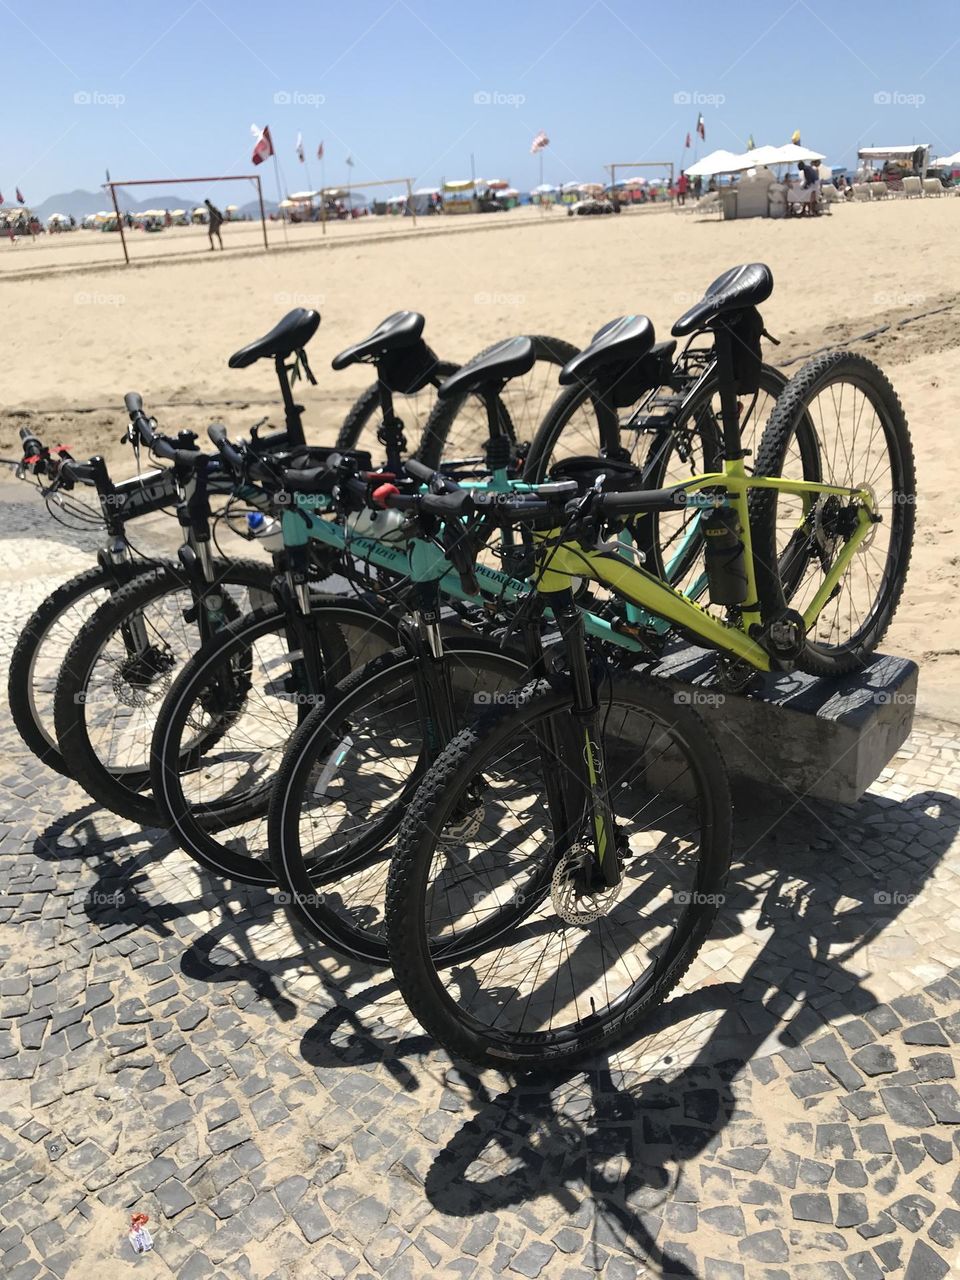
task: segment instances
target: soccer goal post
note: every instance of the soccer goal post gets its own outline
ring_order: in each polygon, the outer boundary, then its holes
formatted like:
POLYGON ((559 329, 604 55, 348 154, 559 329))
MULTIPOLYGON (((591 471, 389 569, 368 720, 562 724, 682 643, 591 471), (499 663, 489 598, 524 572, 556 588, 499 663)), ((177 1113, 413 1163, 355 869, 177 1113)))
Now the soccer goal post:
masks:
MULTIPOLYGON (((264 250, 269 248, 261 180, 259 175, 244 174, 242 175, 222 175, 218 176, 128 180, 109 180, 103 184, 103 189, 109 191, 114 212, 116 216, 125 263, 130 266, 131 259, 125 231, 125 220, 127 216, 121 211, 117 195, 118 189, 137 187, 165 187, 175 185, 207 185, 211 183, 238 182, 253 182, 256 191, 264 250)), ((136 216, 141 218, 146 215, 141 211, 136 216)), ((188 211, 177 211, 183 215, 188 211)))

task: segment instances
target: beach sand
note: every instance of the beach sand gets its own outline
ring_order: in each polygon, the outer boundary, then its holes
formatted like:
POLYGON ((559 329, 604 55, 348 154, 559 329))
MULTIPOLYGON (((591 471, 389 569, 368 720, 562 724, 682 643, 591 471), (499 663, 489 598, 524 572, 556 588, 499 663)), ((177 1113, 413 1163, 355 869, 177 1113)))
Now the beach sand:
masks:
POLYGON ((546 333, 582 346, 603 322, 628 312, 648 313, 660 336, 716 275, 739 261, 762 260, 771 265, 777 287, 762 312, 768 329, 783 343, 766 354, 777 365, 889 324, 887 332, 851 344, 879 363, 900 394, 913 434, 918 473, 918 534, 906 594, 883 648, 921 662, 921 709, 960 722, 960 635, 956 597, 960 582, 960 471, 956 451, 956 405, 960 383, 960 198, 845 206, 818 220, 720 222, 669 209, 636 210, 617 217, 583 218, 526 210, 493 217, 429 219, 418 230, 371 220, 334 227, 324 241, 317 226, 290 227, 287 244, 275 233, 276 253, 208 253, 202 227, 135 240, 133 254, 157 253, 156 260, 124 269, 116 236, 77 232, 34 247, 0 245, 0 276, 7 320, 0 380, 0 457, 18 456, 17 429, 28 424, 44 439, 65 441, 77 457, 98 451, 130 468, 118 439, 124 430, 123 393, 137 388, 164 428, 203 427, 215 418, 242 432, 279 402, 269 363, 236 373, 226 367, 230 352, 270 328, 292 306, 316 307, 324 319, 308 351, 319 386, 297 385, 310 441, 331 442, 348 406, 369 381, 360 371, 330 372, 330 358, 393 311, 410 307, 426 314, 426 338, 441 358, 461 362, 491 342, 516 333, 546 333))

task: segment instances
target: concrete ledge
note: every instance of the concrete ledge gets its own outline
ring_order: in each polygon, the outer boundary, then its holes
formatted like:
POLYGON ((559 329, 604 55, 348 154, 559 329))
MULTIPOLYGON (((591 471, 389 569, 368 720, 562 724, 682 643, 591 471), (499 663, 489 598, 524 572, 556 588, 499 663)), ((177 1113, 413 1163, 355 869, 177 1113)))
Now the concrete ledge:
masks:
POLYGON ((703 650, 683 646, 652 667, 651 674, 676 686, 678 700, 694 706, 720 741, 733 785, 746 783, 842 803, 854 803, 878 777, 910 734, 915 711, 918 667, 912 660, 878 654, 864 672, 825 680, 800 673, 764 676, 758 690, 747 695, 723 694, 716 685, 716 658, 703 650))

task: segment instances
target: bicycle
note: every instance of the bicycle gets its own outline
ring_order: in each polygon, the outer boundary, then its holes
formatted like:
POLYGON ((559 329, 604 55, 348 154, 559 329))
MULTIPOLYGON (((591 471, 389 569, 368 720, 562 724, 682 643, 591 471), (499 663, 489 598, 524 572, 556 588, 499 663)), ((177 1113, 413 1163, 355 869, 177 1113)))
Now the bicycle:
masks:
POLYGON ((589 651, 571 580, 588 576, 749 670, 791 669, 838 672, 856 670, 883 635, 902 592, 913 537, 913 453, 899 400, 880 371, 863 358, 840 352, 813 360, 790 383, 770 418, 758 456, 758 471, 808 423, 819 396, 860 401, 857 419, 872 409, 871 442, 881 435, 891 474, 890 491, 876 486, 876 463, 852 486, 745 473, 736 399, 748 374, 733 344, 757 330, 754 312, 773 286, 768 272, 753 272, 688 311, 677 327, 706 322, 714 329, 719 361, 724 454, 722 469, 656 492, 629 491, 622 475, 606 482, 601 461, 592 485, 562 482, 498 504, 497 519, 532 522, 540 551, 534 583, 542 606, 552 608, 561 634, 564 676, 529 684, 511 707, 497 709, 453 738, 427 773, 402 823, 386 889, 386 934, 394 975, 414 1017, 453 1054, 487 1065, 524 1070, 558 1067, 617 1042, 666 998, 697 955, 721 906, 731 840, 730 802, 722 755, 702 721, 668 689, 613 670, 589 651), (620 543, 602 543, 603 531, 668 508, 679 500, 709 512, 703 528, 711 596, 728 610, 722 621, 623 555, 620 543), (817 629, 828 605, 841 598, 883 522, 890 532, 879 583, 865 571, 869 608, 843 613, 849 624, 841 635, 836 609, 824 632, 817 629), (803 511, 780 560, 787 580, 820 579, 801 610, 790 608, 777 570, 777 505, 793 498, 803 511), (466 946, 484 925, 497 945, 466 946))

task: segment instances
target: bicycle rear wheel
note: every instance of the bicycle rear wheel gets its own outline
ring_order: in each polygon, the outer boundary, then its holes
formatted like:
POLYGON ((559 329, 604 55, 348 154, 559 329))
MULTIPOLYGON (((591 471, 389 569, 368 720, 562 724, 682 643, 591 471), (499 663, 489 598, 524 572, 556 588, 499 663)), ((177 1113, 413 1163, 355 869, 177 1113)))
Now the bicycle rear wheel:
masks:
MULTIPOLYGON (((269 847, 276 878, 290 893, 290 902, 300 919, 322 940, 353 957, 380 964, 388 963, 382 916, 384 891, 393 838, 427 764, 444 744, 435 742, 435 726, 429 709, 419 704, 417 691, 418 659, 402 649, 381 656, 343 680, 322 710, 312 713, 292 738, 277 777, 269 813, 269 847)), ((479 707, 507 701, 528 676, 526 663, 479 639, 448 640, 444 649, 457 726, 472 718, 479 707)))
MULTIPOLYGON (((797 665, 811 675, 837 675, 862 668, 890 626, 902 593, 910 561, 915 523, 916 484, 912 445, 904 413, 894 389, 879 368, 861 355, 837 350, 813 358, 791 380, 771 416, 758 453, 756 475, 789 475, 788 459, 804 435, 815 435, 821 483, 870 491, 880 520, 867 534, 818 616, 811 621, 797 665)), ((857 525, 858 504, 833 495, 810 500, 770 490, 750 494, 751 521, 758 595, 765 619, 777 619, 787 605, 801 614, 809 607, 857 525)))
POLYGON ((692 964, 720 906, 731 849, 730 796, 721 756, 701 720, 668 689, 621 674, 601 691, 601 729, 605 743, 608 794, 615 814, 623 880, 611 897, 569 896, 570 882, 570 816, 558 820, 547 801, 551 772, 564 779, 570 757, 545 746, 556 732, 562 744, 571 725, 571 698, 542 684, 525 690, 519 706, 502 711, 454 739, 425 777, 403 822, 388 881, 386 914, 389 955, 399 987, 416 1019, 452 1053, 481 1064, 525 1070, 557 1068, 621 1039, 666 998, 692 964), (486 921, 490 940, 449 964, 447 956, 486 921), (464 814, 473 815, 473 828, 463 832, 464 814))

